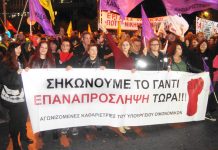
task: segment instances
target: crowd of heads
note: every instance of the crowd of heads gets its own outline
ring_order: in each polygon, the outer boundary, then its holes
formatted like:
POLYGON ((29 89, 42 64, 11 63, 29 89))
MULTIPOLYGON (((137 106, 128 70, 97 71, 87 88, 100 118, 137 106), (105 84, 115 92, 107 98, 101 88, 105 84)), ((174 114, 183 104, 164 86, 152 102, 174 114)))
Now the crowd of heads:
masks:
MULTIPOLYGON (((28 65, 30 58, 35 59, 46 57, 52 62, 55 62, 55 57, 53 56, 61 52, 66 53, 73 53, 74 56, 79 57, 88 56, 92 59, 99 57, 106 62, 110 59, 107 58, 113 58, 112 52, 108 46, 107 41, 103 32, 98 31, 91 33, 85 31, 80 34, 78 31, 72 31, 71 37, 68 37, 63 27, 61 27, 59 32, 56 37, 50 37, 40 34, 31 35, 20 32, 12 38, 8 38, 7 34, 2 34, 2 39, 0 47, 0 57, 2 60, 9 59, 8 56, 9 55, 14 58, 15 52, 10 51, 12 46, 19 44, 21 51, 21 55, 28 65), (75 50, 81 45, 85 49, 82 53, 75 50), (102 50, 101 47, 105 47, 102 50)), ((208 50, 212 51, 217 49, 218 38, 218 34, 213 35, 207 39, 202 31, 196 34, 190 32, 186 33, 185 37, 179 37, 171 32, 166 32, 166 35, 162 36, 162 34, 156 36, 156 37, 149 40, 146 45, 142 41, 140 30, 129 32, 128 31, 122 32, 122 34, 118 37, 115 32, 111 32, 113 38, 120 50, 127 56, 131 55, 129 54, 141 55, 143 54, 143 50, 146 46, 147 51, 155 53, 163 50, 166 45, 167 41, 169 42, 166 53, 167 53, 168 57, 172 57, 174 55, 178 55, 182 56, 184 47, 183 42, 186 46, 190 51, 197 51, 203 53, 208 50)), ((109 64, 114 64, 112 63, 105 63, 107 68, 113 68, 113 65, 106 65, 109 64)), ((113 59, 109 60, 113 62, 113 59)), ((78 60, 81 58, 77 58, 78 60)))

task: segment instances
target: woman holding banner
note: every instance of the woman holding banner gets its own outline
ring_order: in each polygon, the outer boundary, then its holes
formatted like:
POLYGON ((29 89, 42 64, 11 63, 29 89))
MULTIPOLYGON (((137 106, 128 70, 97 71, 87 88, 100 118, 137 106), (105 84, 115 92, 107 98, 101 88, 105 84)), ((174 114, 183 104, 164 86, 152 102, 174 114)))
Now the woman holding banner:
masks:
POLYGON ((25 66, 25 62, 24 57, 21 56, 21 45, 15 42, 9 44, 9 46, 7 52, 5 56, 0 64, 1 71, 0 72, 0 83, 4 84, 3 85, 3 88, 1 92, 2 105, 6 107, 9 111, 10 120, 9 123, 9 129, 10 135, 12 139, 13 145, 13 149, 15 150, 19 150, 21 149, 18 143, 18 135, 20 132, 20 137, 21 141, 25 141, 29 144, 33 143, 33 141, 27 137, 27 134, 26 125, 28 113, 25 101, 24 91, 22 86, 22 82, 20 74, 21 74, 21 69, 25 66))
MULTIPOLYGON (((36 53, 31 57, 28 63, 28 67, 33 68, 54 68, 55 66, 55 61, 52 54, 51 50, 49 48, 48 42, 44 41, 41 41, 37 47, 36 49, 36 53)), ((30 68, 26 68, 27 71, 30 68)))
MULTIPOLYGON (((108 44, 112 51, 114 56, 115 62, 115 69, 123 69, 130 70, 134 69, 134 60, 129 55, 129 54, 131 47, 131 43, 129 39, 125 39, 121 41, 120 42, 118 46, 116 44, 113 38, 110 33, 109 33, 105 27, 99 25, 100 29, 106 34, 106 37, 108 41, 108 44)), ((124 134, 126 133, 126 130, 130 130, 130 127, 126 127, 128 126, 124 127, 119 127, 119 131, 124 134)))
POLYGON ((88 47, 88 52, 87 50, 88 56, 84 61, 82 65, 83 68, 105 68, 104 65, 103 61, 98 57, 98 45, 96 44, 90 44, 88 47))
MULTIPOLYGON (((51 49, 50 50, 49 45, 47 41, 41 41, 37 47, 36 46, 36 51, 34 55, 31 56, 29 61, 28 63, 28 67, 24 69, 27 71, 31 68, 55 68, 56 64, 55 66, 55 61, 53 57, 51 49)), ((42 135, 41 133, 40 135, 42 135)))
POLYGON ((158 71, 167 70, 169 65, 168 59, 166 55, 161 52, 160 53, 161 48, 161 44, 162 45, 159 39, 155 38, 153 38, 149 40, 148 45, 148 49, 146 48, 143 49, 143 53, 140 59, 136 62, 136 66, 138 70, 151 71, 158 71))
MULTIPOLYGON (((64 40, 63 38, 61 45, 60 52, 55 55, 56 67, 59 68, 66 68, 66 70, 70 70, 70 69, 78 67, 78 60, 75 56, 73 52, 71 52, 71 47, 72 47, 71 43, 69 39, 65 38, 64 40)), ((78 135, 79 134, 79 130, 75 127, 76 128, 65 128, 60 130, 61 134, 66 135, 71 132, 73 136, 74 135, 78 135)), ((53 137, 54 139, 58 138, 58 135, 59 133, 57 129, 54 133, 53 131, 53 137)))

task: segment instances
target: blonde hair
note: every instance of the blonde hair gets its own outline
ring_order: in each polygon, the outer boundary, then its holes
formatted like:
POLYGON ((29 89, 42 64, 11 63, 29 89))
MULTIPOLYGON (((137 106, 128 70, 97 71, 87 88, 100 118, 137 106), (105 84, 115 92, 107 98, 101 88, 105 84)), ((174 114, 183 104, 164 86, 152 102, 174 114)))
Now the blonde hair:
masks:
POLYGON ((132 48, 132 43, 130 39, 127 38, 122 40, 118 43, 118 47, 121 51, 122 50, 122 46, 124 42, 128 42, 130 45, 130 49, 129 50, 133 49, 132 48))

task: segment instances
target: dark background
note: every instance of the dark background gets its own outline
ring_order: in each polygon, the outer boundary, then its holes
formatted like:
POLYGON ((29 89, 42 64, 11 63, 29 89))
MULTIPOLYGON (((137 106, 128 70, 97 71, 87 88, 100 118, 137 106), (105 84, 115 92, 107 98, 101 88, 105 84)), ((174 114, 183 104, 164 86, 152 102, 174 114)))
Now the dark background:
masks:
MULTIPOLYGON (((57 12, 54 29, 57 33, 60 26, 63 26, 66 30, 70 20, 72 20, 73 24, 73 29, 80 31, 87 30, 87 24, 91 25, 92 30, 97 30, 97 13, 98 7, 97 0, 52 0, 53 9, 57 12)), ((7 19, 12 22, 16 29, 21 18, 21 14, 24 8, 26 0, 7 0, 7 19)), ((166 12, 165 8, 161 0, 144 0, 141 4, 142 4, 148 17, 152 17, 165 16, 166 12)), ((209 19, 214 21, 218 21, 218 10, 208 10, 210 15, 206 17, 200 12, 196 12, 190 15, 183 15, 185 19, 189 22, 191 31, 195 31, 195 17, 198 16, 209 19)), ((29 26, 26 21, 28 16, 28 6, 24 17, 22 22, 21 31, 29 32, 29 26)), ((140 6, 139 4, 128 16, 132 17, 141 18, 140 6)), ((0 3, 0 16, 3 21, 2 6, 2 0, 0 3)), ((35 31, 41 29, 37 24, 33 26, 35 31)), ((4 32, 4 29, 1 23, 0 25, 0 33, 4 32)), ((45 11, 48 18, 49 18, 48 12, 45 11)))

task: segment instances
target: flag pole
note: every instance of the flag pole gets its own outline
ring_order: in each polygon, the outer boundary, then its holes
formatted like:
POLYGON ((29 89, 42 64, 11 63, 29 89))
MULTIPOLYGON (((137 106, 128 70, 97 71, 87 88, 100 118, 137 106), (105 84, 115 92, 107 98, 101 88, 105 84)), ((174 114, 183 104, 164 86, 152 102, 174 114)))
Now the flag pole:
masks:
POLYGON ((218 100, 215 92, 213 92, 215 99, 218 105, 218 100))
POLYGON ((98 31, 99 29, 99 24, 101 24, 101 20, 99 19, 101 19, 101 15, 100 4, 99 0, 97 0, 97 10, 98 16, 97 14, 98 18, 98 31))
POLYGON ((32 36, 32 21, 30 19, 30 36, 32 36))
POLYGON ((7 4, 5 0, 2 1, 3 12, 4 26, 6 26, 6 19, 7 21, 6 16, 6 4, 7 4))
POLYGON ((8 30, 6 26, 0 17, 0 20, 6 32, 8 30))
POLYGON ((23 19, 23 15, 25 11, 29 0, 26 0, 25 6, 22 13, 20 21, 18 26, 17 33, 19 33, 20 27, 23 19))

